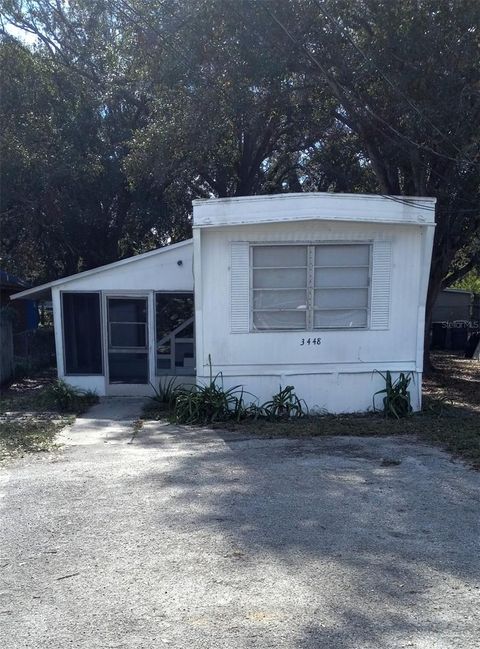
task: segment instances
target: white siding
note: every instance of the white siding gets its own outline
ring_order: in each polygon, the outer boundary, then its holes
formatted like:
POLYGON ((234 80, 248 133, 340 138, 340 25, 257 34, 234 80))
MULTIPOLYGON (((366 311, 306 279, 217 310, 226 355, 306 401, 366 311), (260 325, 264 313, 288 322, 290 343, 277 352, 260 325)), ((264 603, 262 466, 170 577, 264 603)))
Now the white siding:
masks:
MULTIPOLYGON (((155 291, 193 291, 193 242, 189 245, 163 249, 161 253, 135 259, 128 264, 106 268, 94 274, 71 279, 64 284, 59 284, 52 288, 52 295, 58 376, 70 384, 83 389, 95 390, 100 397, 107 394, 126 395, 137 394, 141 395, 154 393, 150 385, 124 386, 120 384, 109 386, 105 376, 93 376, 85 375, 77 376, 65 375, 64 367, 63 334, 61 310, 61 292, 66 291, 99 291, 102 295, 102 318, 105 338, 105 296, 109 294, 120 295, 142 294, 147 296, 149 301, 149 328, 150 332, 149 349, 149 382, 157 386, 159 380, 155 373, 155 327, 153 307, 155 291)), ((108 362, 104 344, 104 371, 108 362)), ((191 378, 185 377, 185 382, 190 382, 191 378)))
MULTIPOLYGON (((197 339, 197 372, 200 377, 208 375, 208 354, 212 359, 214 372, 222 371, 227 385, 241 383, 262 401, 277 391, 279 385, 294 384, 300 397, 305 398, 310 406, 319 406, 333 412, 365 409, 371 407, 372 395, 380 386, 378 375, 373 374, 373 370, 422 371, 417 366, 417 329, 420 286, 425 280, 421 272, 423 246, 420 225, 406 225, 327 222, 326 221, 237 226, 200 229, 202 297, 196 308, 203 314, 203 343, 197 339), (374 325, 365 330, 327 330, 311 332, 282 332, 232 333, 230 291, 233 273, 240 274, 239 268, 232 269, 231 250, 236 242, 270 242, 271 243, 353 241, 373 242, 377 249, 379 265, 375 288, 376 312, 374 325), (321 337, 321 345, 301 345, 309 338, 321 337), (391 298, 387 304, 386 298, 390 291, 391 298)), ((413 401, 418 407, 419 376, 412 392, 413 401)))

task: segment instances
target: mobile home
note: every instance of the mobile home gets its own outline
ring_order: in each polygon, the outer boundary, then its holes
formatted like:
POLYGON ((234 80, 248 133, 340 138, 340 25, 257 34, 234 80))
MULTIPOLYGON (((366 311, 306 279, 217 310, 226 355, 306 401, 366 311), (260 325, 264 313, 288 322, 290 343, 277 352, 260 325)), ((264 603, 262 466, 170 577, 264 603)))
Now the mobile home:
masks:
POLYGON ((52 295, 59 377, 76 386, 96 390, 99 395, 147 395, 162 377, 176 376, 180 382, 207 381, 211 371, 222 373, 225 386, 241 384, 262 403, 283 386, 292 384, 310 408, 333 412, 363 411, 371 407, 373 393, 382 386, 382 379, 374 370, 413 373, 412 405, 420 408, 423 353, 425 305, 433 240, 435 199, 324 193, 310 193, 199 200, 193 202, 193 239, 81 273, 17 294, 16 298, 52 295))

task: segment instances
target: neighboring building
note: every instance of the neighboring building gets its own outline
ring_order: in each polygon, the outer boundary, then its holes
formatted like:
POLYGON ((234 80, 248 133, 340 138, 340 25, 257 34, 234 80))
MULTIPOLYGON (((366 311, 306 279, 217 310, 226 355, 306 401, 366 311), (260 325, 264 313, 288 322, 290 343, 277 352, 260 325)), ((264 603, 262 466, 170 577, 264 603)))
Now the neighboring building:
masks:
POLYGON ((13 320, 13 328, 15 332, 27 331, 35 329, 38 325, 38 311, 36 302, 33 300, 23 300, 20 302, 11 302, 10 297, 14 294, 27 289, 29 285, 24 281, 6 271, 0 270, 0 309, 9 306, 14 309, 15 313, 13 320))
POLYGON ((19 291, 23 291, 28 288, 28 284, 17 277, 3 270, 0 270, 0 385, 8 383, 14 377, 14 334, 21 334, 35 330, 38 325, 38 311, 36 302, 32 300, 23 300, 19 302, 11 302, 10 297, 19 291))
POLYGON ((466 290, 449 288, 440 292, 434 306, 432 313, 432 330, 431 345, 432 349, 465 350, 471 333, 480 328, 479 306, 480 302, 480 297, 466 290))
POLYGON ((14 298, 52 296, 59 376, 75 386, 94 389, 101 395, 149 394, 162 376, 178 376, 180 381, 209 380, 211 360, 213 374, 221 371, 225 386, 241 384, 262 402, 289 383, 310 407, 336 412, 361 411, 372 407, 372 394, 384 384, 377 371, 413 372, 412 402, 415 409, 420 408, 425 305, 434 229, 434 199, 338 194, 287 194, 194 201, 192 239, 24 291, 14 298))

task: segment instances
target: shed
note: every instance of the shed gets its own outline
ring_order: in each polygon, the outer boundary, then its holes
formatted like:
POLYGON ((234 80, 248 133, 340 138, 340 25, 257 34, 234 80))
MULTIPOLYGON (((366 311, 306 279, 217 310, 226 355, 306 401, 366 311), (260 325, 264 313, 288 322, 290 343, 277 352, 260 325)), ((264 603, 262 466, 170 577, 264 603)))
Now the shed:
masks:
POLYGON ((434 229, 435 199, 366 195, 308 193, 193 201, 193 239, 166 247, 50 283, 14 297, 34 297, 50 290, 52 294, 59 376, 75 386, 94 389, 101 395, 149 394, 162 376, 179 376, 179 381, 208 380, 211 371, 221 372, 226 387, 239 384, 262 403, 283 387, 291 384, 310 407, 335 412, 364 411, 372 406, 372 394, 382 386, 382 379, 374 370, 413 373, 412 398, 414 408, 420 408, 425 305, 434 229))
POLYGON ((37 303, 33 300, 23 300, 22 302, 11 305, 10 296, 21 290, 26 290, 29 286, 25 281, 1 269, 0 270, 0 308, 9 306, 13 306, 15 313, 15 317, 13 321, 13 330, 16 332, 30 331, 36 329, 39 321, 37 303))
POLYGON ((470 291, 459 289, 450 288, 440 291, 432 311, 432 336, 431 345, 433 349, 465 350, 470 332, 478 327, 475 322, 474 313, 475 295, 470 291))

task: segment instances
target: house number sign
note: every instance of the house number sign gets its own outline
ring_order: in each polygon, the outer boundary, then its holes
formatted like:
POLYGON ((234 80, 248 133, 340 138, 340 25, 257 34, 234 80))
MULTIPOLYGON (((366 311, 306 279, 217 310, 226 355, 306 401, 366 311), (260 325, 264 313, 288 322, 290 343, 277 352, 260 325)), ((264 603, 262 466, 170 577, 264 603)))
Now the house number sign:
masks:
POLYGON ((321 344, 322 340, 320 337, 310 338, 311 337, 307 338, 302 338, 300 344, 300 346, 308 346, 312 345, 316 346, 321 344))

